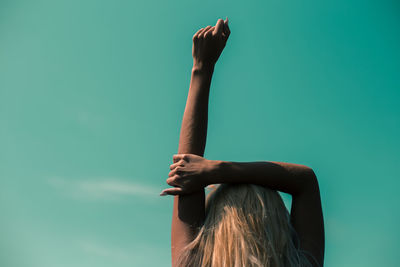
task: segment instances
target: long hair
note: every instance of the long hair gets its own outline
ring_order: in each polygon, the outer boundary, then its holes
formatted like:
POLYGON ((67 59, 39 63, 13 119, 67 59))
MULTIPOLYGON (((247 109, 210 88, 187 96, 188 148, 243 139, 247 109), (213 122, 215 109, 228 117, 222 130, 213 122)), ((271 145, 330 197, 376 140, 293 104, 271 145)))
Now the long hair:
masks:
POLYGON ((183 249, 177 261, 177 266, 182 267, 274 267, 312 266, 305 256, 298 248, 296 233, 291 226, 289 214, 278 192, 265 187, 252 184, 220 184, 218 188, 208 194, 206 201, 206 211, 204 224, 200 227, 196 238, 183 249))

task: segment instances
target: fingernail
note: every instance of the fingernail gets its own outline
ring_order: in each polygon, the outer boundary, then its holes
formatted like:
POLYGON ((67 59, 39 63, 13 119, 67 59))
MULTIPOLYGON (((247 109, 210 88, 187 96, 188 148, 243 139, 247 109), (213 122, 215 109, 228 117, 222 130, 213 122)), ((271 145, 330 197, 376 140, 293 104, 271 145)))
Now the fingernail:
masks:
POLYGON ((160 193, 160 196, 164 196, 168 194, 167 193, 163 191, 160 193))

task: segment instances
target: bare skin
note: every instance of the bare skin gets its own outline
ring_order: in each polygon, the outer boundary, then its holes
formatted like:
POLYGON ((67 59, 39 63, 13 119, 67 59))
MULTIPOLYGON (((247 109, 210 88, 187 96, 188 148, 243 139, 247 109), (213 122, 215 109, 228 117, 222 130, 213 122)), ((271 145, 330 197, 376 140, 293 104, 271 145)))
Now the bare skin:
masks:
POLYGON ((310 254, 310 261, 316 266, 323 266, 324 256, 324 224, 318 182, 313 170, 307 166, 289 163, 264 161, 256 162, 234 162, 211 160, 204 158, 204 153, 207 131, 209 88, 215 65, 227 42, 230 32, 227 20, 219 19, 214 27, 208 26, 199 30, 193 37, 193 47, 192 51, 193 61, 192 73, 189 91, 181 128, 178 154, 174 155, 167 184, 174 187, 163 190, 160 195, 174 195, 174 201, 171 234, 172 267, 184 246, 193 240, 204 220, 205 214, 205 195, 204 188, 210 184, 233 183, 248 183, 257 184, 288 193, 292 195, 291 222, 300 239, 300 248, 310 254))

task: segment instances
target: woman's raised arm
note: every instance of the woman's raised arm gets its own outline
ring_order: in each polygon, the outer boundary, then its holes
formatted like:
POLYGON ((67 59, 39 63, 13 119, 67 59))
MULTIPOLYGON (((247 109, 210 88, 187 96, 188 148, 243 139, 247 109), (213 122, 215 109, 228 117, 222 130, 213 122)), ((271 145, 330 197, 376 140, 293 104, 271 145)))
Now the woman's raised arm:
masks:
MULTIPOLYGON (((207 131, 209 91, 214 67, 225 45, 229 35, 229 29, 226 21, 219 19, 215 27, 208 26, 198 31, 193 37, 193 46, 192 50, 193 60, 193 65, 189 90, 181 128, 178 153, 191 153, 196 155, 203 156, 206 142, 207 131)), ((192 241, 204 219, 205 205, 205 198, 204 187, 191 194, 174 197, 173 211, 171 233, 171 249, 173 266, 183 247, 187 244, 192 241)), ((182 188, 177 187, 173 190, 178 191, 182 188)))

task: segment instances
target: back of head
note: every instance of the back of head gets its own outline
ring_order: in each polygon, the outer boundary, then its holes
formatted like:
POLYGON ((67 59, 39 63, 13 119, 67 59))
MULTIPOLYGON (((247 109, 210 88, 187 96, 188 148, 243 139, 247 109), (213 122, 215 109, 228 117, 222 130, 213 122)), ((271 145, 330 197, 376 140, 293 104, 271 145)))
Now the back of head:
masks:
POLYGON ((246 266, 253 267, 308 266, 308 262, 303 254, 299 252, 294 243, 295 234, 290 224, 289 214, 278 192, 264 187, 252 184, 221 184, 218 188, 209 194, 206 201, 206 215, 204 224, 200 229, 197 238, 185 247, 178 261, 178 266, 215 267, 241 267, 246 266))

